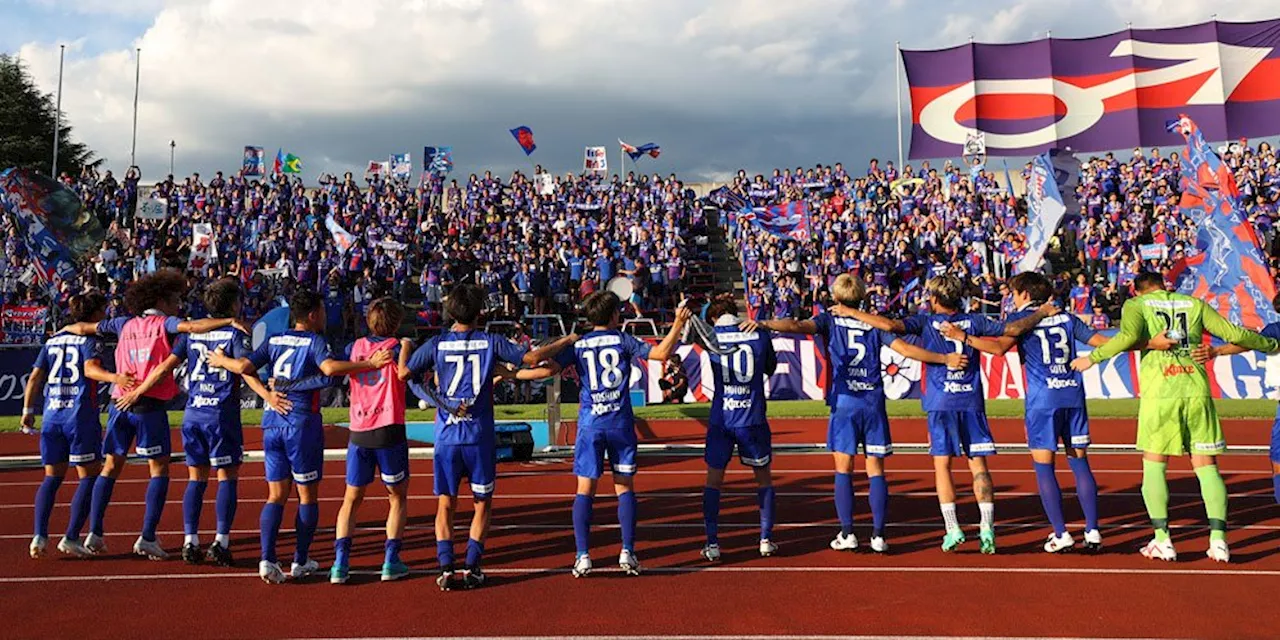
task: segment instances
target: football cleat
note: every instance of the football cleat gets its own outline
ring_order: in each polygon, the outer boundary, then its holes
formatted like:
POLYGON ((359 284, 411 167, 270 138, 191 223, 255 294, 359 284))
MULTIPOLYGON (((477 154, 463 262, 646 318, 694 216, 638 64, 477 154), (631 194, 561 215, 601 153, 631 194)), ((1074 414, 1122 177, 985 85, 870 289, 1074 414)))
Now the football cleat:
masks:
POLYGON ((73 540, 66 537, 63 537, 57 546, 58 551, 64 554, 73 556, 79 558, 87 558, 94 554, 78 540, 73 540))
POLYGON ((409 575, 410 571, 409 567, 401 562, 397 561, 390 563, 384 563, 382 567, 380 579, 384 582, 388 582, 398 580, 409 575))
POLYGON ((151 560, 158 561, 166 560, 169 554, 159 545, 158 540, 147 541, 140 537, 135 542, 133 549, 135 554, 146 557, 151 560))
POLYGON ((571 572, 574 578, 581 578, 587 576, 592 570, 592 563, 590 557, 584 554, 577 557, 574 564, 571 572))
POLYGON ((981 553, 989 555, 996 553, 995 533, 993 529, 980 530, 980 549, 981 553))
POLYGON ((330 584, 340 585, 346 583, 349 579, 350 575, 349 566, 334 564, 331 568, 329 575, 330 584))
POLYGON ((880 536, 875 536, 871 538, 870 546, 871 550, 876 553, 883 554, 888 552, 889 546, 884 537, 880 536))
POLYGON ((317 562, 308 558, 305 563, 301 563, 294 562, 291 564, 290 577, 294 579, 300 579, 311 575, 320 569, 317 562))
POLYGON ((42 558, 46 555, 47 539, 45 536, 34 536, 30 544, 29 549, 30 557, 34 559, 42 558))
POLYGON ((708 561, 713 562, 718 562, 721 558, 721 551, 719 545, 714 543, 710 543, 703 548, 701 552, 702 557, 708 561))
POLYGON ((1069 532, 1065 532, 1060 536, 1051 534, 1047 539, 1043 547, 1045 552, 1050 553, 1058 553, 1067 551, 1075 545, 1075 541, 1069 532))
POLYGON ((642 571, 640 564, 633 551, 625 549, 620 552, 618 563, 620 568, 626 576, 639 576, 642 571))
POLYGON ((951 552, 966 541, 965 535, 961 529, 946 531, 941 547, 943 552, 951 552))
POLYGON ((269 584, 280 584, 286 581, 286 575, 278 563, 262 560, 259 566, 259 575, 262 580, 269 584))
POLYGON ((436 581, 437 586, 443 591, 449 591, 456 587, 455 572, 451 569, 446 569, 441 572, 437 578, 436 581))
POLYGON ((474 589, 482 587, 486 582, 487 578, 480 567, 469 567, 463 571, 463 584, 466 589, 474 589))
POLYGON ((858 546, 858 541, 855 535, 851 533, 847 535, 840 531, 835 539, 830 542, 830 548, 839 551, 849 551, 856 550, 858 546))
POLYGON ((1153 538, 1140 551, 1141 555, 1149 559, 1160 560, 1169 562, 1176 561, 1177 557, 1176 551, 1171 541, 1167 539, 1163 541, 1153 538))
POLYGON ((769 557, 773 555, 777 552, 778 547, 768 539, 761 539, 759 545, 759 552, 762 557, 769 557))
POLYGON ((1084 537, 1084 545, 1087 550, 1094 552, 1101 550, 1103 545, 1101 533, 1096 529, 1086 530, 1084 537))
POLYGON ((1207 557, 1217 562, 1226 563, 1230 562, 1230 554, 1227 542, 1221 539, 1214 539, 1210 541, 1210 545, 1206 553, 1207 557))
POLYGON ((107 551, 107 546, 103 537, 90 533, 85 540, 85 546, 93 555, 104 555, 107 551))
POLYGON ((189 543, 183 545, 181 552, 181 558, 186 564, 196 565, 200 564, 204 558, 203 554, 197 545, 189 543))
POLYGON ((208 547, 205 556, 207 561, 211 562, 217 566, 228 567, 234 566, 234 559, 229 549, 218 542, 215 542, 208 547))

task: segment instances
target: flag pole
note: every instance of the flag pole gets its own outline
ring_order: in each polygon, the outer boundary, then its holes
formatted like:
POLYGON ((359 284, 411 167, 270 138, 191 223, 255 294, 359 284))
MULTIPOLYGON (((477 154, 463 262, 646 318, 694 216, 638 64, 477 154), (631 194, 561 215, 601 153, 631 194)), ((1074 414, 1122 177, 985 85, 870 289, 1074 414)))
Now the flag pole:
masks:
POLYGON ((133 124, 131 154, 131 166, 136 166, 136 146, 138 119, 138 112, 140 81, 140 55, 141 49, 137 47, 135 61, 135 92, 133 110, 133 124))
POLYGON ((65 44, 60 45, 60 56, 58 82, 58 89, 56 101, 55 120, 53 146, 53 155, 51 171, 51 178, 58 179, 58 157, 60 137, 61 111, 61 101, 63 81, 63 74, 65 54, 65 44))
POLYGON ((902 95, 901 78, 901 52, 900 41, 895 41, 895 58, 894 62, 895 70, 897 112, 897 133, 898 155, 898 170, 902 172, 904 165, 903 133, 902 95))

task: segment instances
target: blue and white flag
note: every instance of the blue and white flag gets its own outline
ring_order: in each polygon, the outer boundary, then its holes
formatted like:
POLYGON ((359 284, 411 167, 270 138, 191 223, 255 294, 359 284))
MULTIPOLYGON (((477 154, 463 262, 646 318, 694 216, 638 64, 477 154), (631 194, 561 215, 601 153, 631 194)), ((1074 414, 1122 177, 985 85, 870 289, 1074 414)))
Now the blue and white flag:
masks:
POLYGON ((412 173, 412 168, 411 157, 409 153, 395 154, 390 156, 389 161, 391 173, 394 178, 402 180, 408 180, 412 173))
POLYGON ((335 244, 339 251, 340 255, 345 255, 354 243, 357 238, 344 228, 341 225, 331 214, 326 216, 325 223, 326 228, 330 231, 335 244))
POLYGON ((439 176, 445 176, 453 170, 452 146, 426 146, 424 149, 424 170, 429 173, 439 176))
POLYGON ((800 241, 805 241, 809 239, 809 217, 806 203, 802 201, 792 201, 769 207, 760 207, 743 211, 739 216, 739 221, 749 221, 776 237, 800 241))
MULTIPOLYGON (((1026 253, 1014 269, 1018 273, 1032 271, 1040 266, 1050 240, 1056 232, 1068 208, 1064 201, 1063 186, 1068 185, 1074 180, 1071 174, 1078 174, 1078 162, 1068 153, 1056 153, 1052 150, 1036 157, 1033 161, 1026 189, 1028 220, 1026 231, 1026 253), (1070 170, 1073 163, 1076 170, 1070 170)), ((1072 201, 1074 201, 1074 189, 1072 189, 1072 201)))

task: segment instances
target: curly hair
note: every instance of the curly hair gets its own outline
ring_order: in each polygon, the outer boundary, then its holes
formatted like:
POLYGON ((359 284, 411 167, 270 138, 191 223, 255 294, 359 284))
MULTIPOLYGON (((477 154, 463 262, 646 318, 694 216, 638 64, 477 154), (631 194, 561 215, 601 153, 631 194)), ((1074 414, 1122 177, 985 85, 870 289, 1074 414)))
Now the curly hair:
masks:
POLYGON ((187 292, 187 282, 185 277, 177 271, 165 269, 148 275, 136 281, 129 286, 125 295, 125 306, 129 313, 135 315, 140 315, 149 309, 156 308, 157 304, 170 299, 181 298, 187 292))

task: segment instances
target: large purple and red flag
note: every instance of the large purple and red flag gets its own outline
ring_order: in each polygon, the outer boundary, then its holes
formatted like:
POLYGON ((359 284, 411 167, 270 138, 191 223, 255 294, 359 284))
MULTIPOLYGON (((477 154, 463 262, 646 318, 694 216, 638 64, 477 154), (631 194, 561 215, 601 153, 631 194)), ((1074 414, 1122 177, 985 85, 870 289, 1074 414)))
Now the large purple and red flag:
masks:
POLYGON ((531 129, 527 126, 520 126, 509 131, 528 157, 537 149, 531 129))
POLYGON ((961 156, 967 134, 983 131, 988 155, 1034 155, 1056 146, 1085 152, 1181 144, 1178 135, 1165 130, 1164 123, 1182 112, 1199 122, 1209 140, 1263 137, 1280 133, 1280 19, 1248 23, 1212 22, 1170 29, 1132 29, 1088 39, 1050 39, 1010 44, 971 44, 940 50, 902 52, 910 89, 912 113, 911 159, 961 156))
POLYGON ((800 241, 808 241, 810 232, 809 215, 805 201, 792 201, 772 206, 743 210, 737 219, 741 222, 750 222, 777 237, 800 241))
POLYGON ((1234 323, 1256 330, 1280 317, 1271 304, 1277 290, 1253 226, 1245 217, 1240 206, 1240 192, 1230 169, 1222 163, 1195 122, 1184 115, 1168 123, 1168 129, 1186 138, 1186 147, 1181 155, 1181 212, 1196 226, 1195 255, 1178 261, 1166 276, 1175 283, 1178 292, 1205 300, 1217 311, 1234 323))

